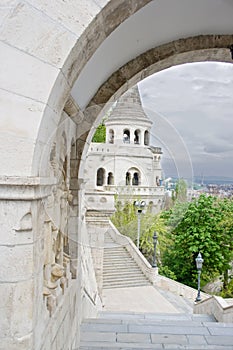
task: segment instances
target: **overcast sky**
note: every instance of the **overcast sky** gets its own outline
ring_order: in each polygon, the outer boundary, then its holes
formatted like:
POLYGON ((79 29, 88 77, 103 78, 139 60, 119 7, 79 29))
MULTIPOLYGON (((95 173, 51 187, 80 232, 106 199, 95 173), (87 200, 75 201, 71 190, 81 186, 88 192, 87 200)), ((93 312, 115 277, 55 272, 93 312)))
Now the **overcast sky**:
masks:
POLYGON ((222 63, 204 63, 187 64, 171 68, 155 74, 140 82, 139 87, 144 110, 154 123, 152 131, 152 144, 163 146, 164 160, 163 165, 165 172, 165 176, 176 175, 183 177, 191 177, 193 172, 196 175, 228 176, 233 178, 233 65, 222 63))

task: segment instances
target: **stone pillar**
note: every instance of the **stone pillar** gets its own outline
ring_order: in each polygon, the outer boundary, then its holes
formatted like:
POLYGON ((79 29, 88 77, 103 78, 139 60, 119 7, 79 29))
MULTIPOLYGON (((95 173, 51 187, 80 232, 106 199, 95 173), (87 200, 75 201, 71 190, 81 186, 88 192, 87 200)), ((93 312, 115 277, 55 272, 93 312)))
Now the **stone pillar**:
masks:
MULTIPOLYGON (((1 306, 0 329, 0 339, 1 337, 0 349, 23 350, 35 349, 34 331, 37 326, 36 323, 42 314, 43 304, 43 227, 43 209, 42 200, 50 193, 52 183, 50 179, 44 179, 32 177, 0 177, 0 215, 1 219, 0 240, 0 260, 1 264, 0 275, 0 294, 1 306)), ((40 336, 39 331, 36 336, 40 336)))
POLYGON ((102 294, 103 278, 103 268, 104 246, 105 234, 109 228, 109 220, 110 216, 114 213, 115 209, 114 204, 114 197, 115 193, 106 191, 101 193, 95 191, 87 190, 85 194, 85 199, 87 211, 86 212, 86 221, 93 261, 98 289, 100 295, 102 294))

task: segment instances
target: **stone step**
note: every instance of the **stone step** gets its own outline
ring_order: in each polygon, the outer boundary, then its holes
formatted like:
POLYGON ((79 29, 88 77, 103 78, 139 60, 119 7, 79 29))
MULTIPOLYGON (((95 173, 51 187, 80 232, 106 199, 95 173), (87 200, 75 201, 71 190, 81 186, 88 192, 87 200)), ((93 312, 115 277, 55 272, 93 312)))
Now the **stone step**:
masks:
POLYGON ((113 270, 117 268, 128 268, 128 270, 135 268, 139 269, 139 268, 136 264, 135 262, 131 262, 127 263, 127 266, 124 261, 119 261, 121 262, 109 262, 107 265, 106 262, 103 266, 105 270, 105 268, 109 269, 112 268, 113 270))
POLYGON ((104 250, 103 273, 103 289, 117 288, 121 288, 151 285, 151 284, 125 248, 123 246, 119 246, 108 248, 105 246, 104 250))
POLYGON ((117 251, 113 250, 115 251, 111 253, 111 252, 106 253, 105 251, 104 256, 105 257, 110 258, 114 256, 114 257, 117 256, 126 256, 130 258, 130 254, 129 256, 128 252, 124 251, 119 251, 119 250, 117 251))
POLYGON ((109 267, 104 269, 104 273, 102 274, 107 275, 113 274, 111 275, 122 274, 129 275, 129 274, 133 275, 138 273, 142 274, 142 272, 136 267, 131 267, 130 272, 129 272, 127 268, 123 267, 111 268, 109 267))
MULTIPOLYGON (((163 321, 183 321, 188 320, 186 321, 205 322, 216 322, 214 316, 206 314, 179 313, 145 313, 137 312, 139 313, 133 312, 116 312, 100 311, 98 317, 90 320, 102 322, 101 319, 111 319, 113 323, 115 319, 118 322, 131 322, 145 320, 149 322, 158 321, 156 320, 163 321)), ((221 323, 216 323, 219 324, 221 323)))
POLYGON ((119 255, 114 255, 107 257, 104 255, 104 262, 120 261, 131 261, 131 258, 129 256, 121 254, 117 254, 119 255))
POLYGON ((168 349, 211 350, 233 350, 233 324, 215 323, 213 317, 207 315, 175 314, 161 314, 119 313, 101 312, 98 319, 88 319, 83 322, 81 326, 81 339, 80 350, 121 349, 127 350, 132 349, 154 349, 168 349))
POLYGON ((114 279, 119 279, 129 280, 133 279, 142 278, 147 279, 145 275, 144 275, 140 270, 135 273, 126 273, 128 274, 117 273, 117 271, 116 270, 114 274, 107 273, 106 275, 105 271, 103 274, 104 280, 111 279, 111 276, 114 279))
POLYGON ((138 281, 134 282, 132 281, 116 282, 112 281, 105 284, 104 282, 103 285, 103 289, 113 289, 118 288, 116 289, 123 288, 139 287, 148 286, 149 284, 149 282, 147 281, 138 281))

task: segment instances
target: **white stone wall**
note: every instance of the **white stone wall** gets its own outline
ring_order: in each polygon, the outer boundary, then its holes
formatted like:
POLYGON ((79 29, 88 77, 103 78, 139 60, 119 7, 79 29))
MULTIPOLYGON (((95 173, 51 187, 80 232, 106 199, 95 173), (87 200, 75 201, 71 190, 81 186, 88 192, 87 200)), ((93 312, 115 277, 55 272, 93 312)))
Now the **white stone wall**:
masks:
POLYGON ((96 188, 96 175, 99 168, 104 168, 106 175, 104 184, 107 185, 107 176, 109 172, 112 172, 114 176, 114 185, 119 186, 124 186, 126 182, 125 177, 127 171, 131 168, 139 169, 140 175, 140 186, 156 186, 155 177, 158 176, 161 178, 161 169, 160 162, 155 170, 153 159, 153 154, 147 147, 138 145, 125 145, 119 146, 110 144, 92 143, 90 147, 86 163, 85 173, 86 183, 86 188, 91 189, 96 188))

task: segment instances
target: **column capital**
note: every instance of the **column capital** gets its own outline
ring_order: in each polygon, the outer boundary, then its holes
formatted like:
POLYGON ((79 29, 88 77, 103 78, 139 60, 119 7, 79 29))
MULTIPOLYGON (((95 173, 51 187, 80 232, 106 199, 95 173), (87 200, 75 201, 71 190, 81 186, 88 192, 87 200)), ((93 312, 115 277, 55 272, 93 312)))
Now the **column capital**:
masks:
POLYGON ((51 193, 53 186, 55 186, 57 182, 56 178, 50 177, 31 177, 9 176, 0 176, 0 200, 22 200, 26 201, 35 200, 41 199, 47 197, 51 193))

